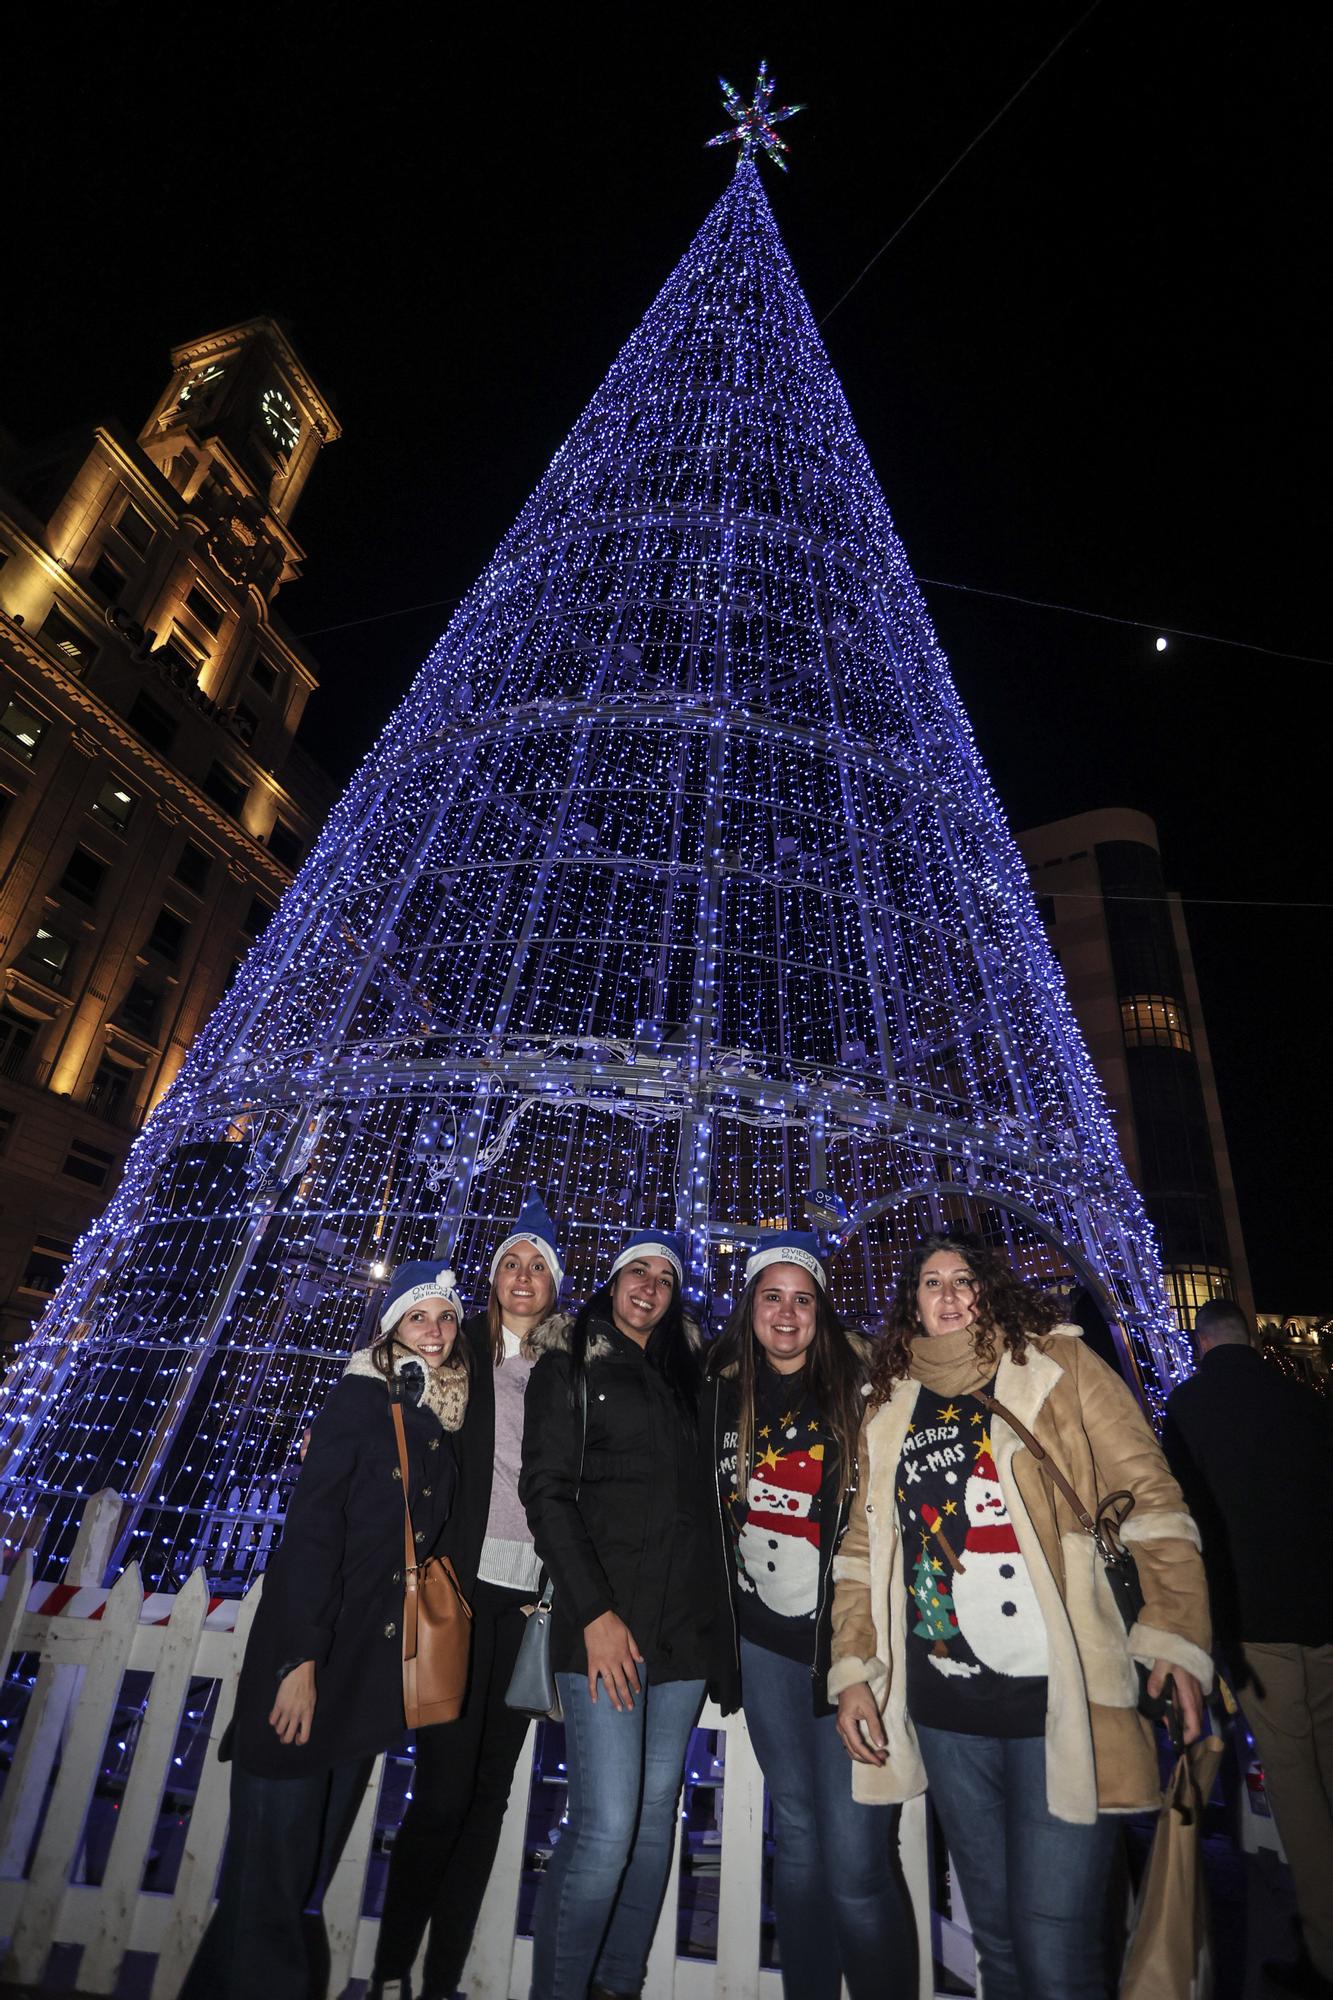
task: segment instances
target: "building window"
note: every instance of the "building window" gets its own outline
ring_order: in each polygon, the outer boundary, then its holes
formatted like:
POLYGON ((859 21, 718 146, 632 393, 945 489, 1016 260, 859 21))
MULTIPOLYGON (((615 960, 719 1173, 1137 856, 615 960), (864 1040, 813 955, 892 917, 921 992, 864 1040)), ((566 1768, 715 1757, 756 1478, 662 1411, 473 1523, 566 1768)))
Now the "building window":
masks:
POLYGON ((261 656, 256 656, 249 668, 249 676, 265 695, 272 696, 277 692, 280 678, 279 671, 274 665, 261 656))
POLYGON ((232 723, 236 734, 246 746, 252 745, 259 726, 259 717, 247 704, 237 703, 232 712, 232 723))
POLYGON ((189 929, 188 921, 164 905, 160 911, 145 947, 173 964, 178 960, 189 929))
POLYGON ((284 866, 295 869, 301 858, 304 844, 299 834, 292 828, 280 820, 275 822, 267 843, 271 854, 284 866))
POLYGON ((80 674, 91 665, 98 649, 94 641, 66 615, 59 605, 55 604, 48 613, 41 627, 39 636, 47 647, 59 655, 64 664, 80 674))
POLYGON ((1230 1299, 1234 1296, 1231 1273, 1223 1267, 1193 1266, 1165 1266, 1163 1273, 1172 1307, 1182 1332, 1192 1332, 1199 1308, 1207 1301, 1218 1298, 1230 1299))
POLYGON ((62 1167, 62 1173, 98 1189, 104 1189, 117 1163, 115 1155, 79 1139, 73 1139, 62 1167))
POLYGON ((179 626, 173 624, 169 637, 152 655, 154 664, 163 672, 184 685, 191 686, 197 683, 206 663, 206 654, 184 634, 179 626))
POLYGON ((211 856, 192 842, 187 840, 184 844, 174 872, 174 878, 196 894, 201 894, 205 891, 211 869, 211 856))
POLYGON ((117 779, 111 779, 103 786, 91 807, 93 813, 123 833, 127 829, 133 814, 136 801, 117 779))
POLYGON ((47 730, 47 723, 18 702, 10 701, 0 717, 0 742, 30 765, 35 759, 37 750, 47 730))
POLYGON ((1173 998, 1157 994, 1140 994, 1121 999, 1122 1028, 1127 1046, 1170 1047, 1189 1052, 1191 1043, 1182 1008, 1173 998))
POLYGON ((16 1115, 13 1111, 6 1108, 0 1107, 0 1153, 4 1153, 16 1121, 16 1115))
POLYGON ((60 888, 88 904, 95 903, 102 883, 107 873, 107 865, 83 847, 75 847, 59 883, 60 888))
POLYGON ((114 1122, 122 1118, 130 1101, 135 1072, 105 1055, 97 1067, 87 1098, 87 1108, 104 1119, 114 1122))
POLYGON ((145 692, 140 691, 136 696, 127 717, 128 722, 148 744, 166 755, 170 752, 177 732, 177 723, 166 709, 145 692))
POLYGON ((144 555, 154 539, 155 530, 148 519, 132 501, 127 502, 115 524, 116 530, 129 546, 138 554, 144 555))
POLYGON ((104 550, 97 558, 88 575, 89 587, 108 602, 114 604, 119 602, 126 582, 125 574, 104 550))
POLYGON ((128 989, 119 1009, 120 1018, 135 1033, 146 1039, 151 1039, 155 1031, 161 997, 143 981, 135 979, 128 989))
POLYGON ((217 635, 221 629, 225 614, 222 608, 196 584, 188 592, 184 600, 186 609, 213 635, 217 635))
POLYGON ((231 771, 216 761, 210 768, 203 782, 203 790, 207 796, 234 817, 239 818, 248 794, 249 787, 231 771))
POLYGON ((20 1281, 20 1289, 48 1297, 54 1295, 62 1281, 73 1250, 73 1243, 39 1234, 35 1240, 20 1281))
POLYGON ((73 947, 70 940, 40 924, 24 955, 24 966, 45 984, 58 988, 62 983, 73 947))
POLYGON ((274 912, 274 907, 261 896, 256 895, 252 899, 242 925, 245 934, 252 939, 256 939, 262 932, 274 912))
POLYGON ((0 1075, 13 1080, 21 1075, 26 1058, 36 1037, 36 1025, 7 1008, 0 1008, 0 1075))

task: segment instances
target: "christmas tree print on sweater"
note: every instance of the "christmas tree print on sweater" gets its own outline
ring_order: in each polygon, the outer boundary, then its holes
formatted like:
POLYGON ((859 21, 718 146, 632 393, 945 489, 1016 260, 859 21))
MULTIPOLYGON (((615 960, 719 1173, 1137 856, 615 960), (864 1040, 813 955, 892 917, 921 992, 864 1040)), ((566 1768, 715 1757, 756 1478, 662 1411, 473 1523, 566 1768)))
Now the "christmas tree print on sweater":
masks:
POLYGON ((941 1403, 922 1394, 901 1452, 897 1497, 912 1614, 908 1627, 908 1702, 913 1718, 930 1726, 1004 1735, 1038 1733, 1045 1711, 1046 1631, 997 1477, 983 1407, 968 1395, 941 1403))
MULTIPOLYGON (((958 1635, 958 1619, 945 1580, 946 1566, 940 1557, 932 1555, 929 1546, 923 1542, 912 1585, 912 1596, 920 1614, 912 1635, 932 1642, 929 1657, 931 1666, 943 1674, 974 1675, 983 1671, 979 1665, 951 1656, 949 1645, 958 1635)), ((925 1512, 939 1518, 934 1509, 926 1508, 925 1512)))

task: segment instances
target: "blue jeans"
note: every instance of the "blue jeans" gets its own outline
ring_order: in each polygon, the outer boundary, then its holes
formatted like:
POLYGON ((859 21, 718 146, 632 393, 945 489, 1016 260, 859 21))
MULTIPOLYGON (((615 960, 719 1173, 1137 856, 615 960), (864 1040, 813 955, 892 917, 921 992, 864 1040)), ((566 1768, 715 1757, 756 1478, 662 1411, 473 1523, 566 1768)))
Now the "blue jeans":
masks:
POLYGON ((569 1815, 540 1888, 534 1918, 533 1980, 529 2000, 585 2000, 591 1979, 621 1993, 636 1993, 642 1983, 670 1866, 685 1755, 705 1690, 702 1679, 646 1686, 631 1710, 615 1711, 602 1685, 593 1704, 584 1674, 559 1673, 556 1677, 564 1713, 569 1815))
POLYGON ((852 1796, 852 1762, 836 1733, 836 1715, 814 1716, 810 1668, 743 1639, 740 1648, 745 1720, 771 1797, 774 1839, 773 1899, 786 2000, 838 2000, 844 1976, 852 2000, 888 2000, 916 1993, 916 1934, 897 1864, 897 1806, 860 1804, 852 1796))
POLYGON ((929 1785, 970 1917, 986 2000, 1106 2000, 1111 1991, 1108 1961, 1108 1886, 1118 1833, 1115 1819, 1104 1815, 1091 1825, 1056 1820, 1046 1805, 1046 1747, 1044 1738, 992 1738, 920 1727, 916 1731, 929 1785))

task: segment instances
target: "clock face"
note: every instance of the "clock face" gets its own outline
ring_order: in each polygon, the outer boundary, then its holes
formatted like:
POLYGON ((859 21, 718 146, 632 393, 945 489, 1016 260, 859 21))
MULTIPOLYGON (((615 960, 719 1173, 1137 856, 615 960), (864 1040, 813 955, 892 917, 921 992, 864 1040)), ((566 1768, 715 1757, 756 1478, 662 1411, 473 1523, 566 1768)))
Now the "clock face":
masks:
POLYGON ((197 370, 189 377, 179 393, 178 406, 194 405, 197 409, 210 403, 217 388, 225 374, 225 368, 213 362, 197 370))
POLYGON ((282 458, 289 457, 299 440, 300 432, 299 418, 289 400, 277 386, 271 386, 263 392, 261 403, 262 419, 267 440, 282 458))

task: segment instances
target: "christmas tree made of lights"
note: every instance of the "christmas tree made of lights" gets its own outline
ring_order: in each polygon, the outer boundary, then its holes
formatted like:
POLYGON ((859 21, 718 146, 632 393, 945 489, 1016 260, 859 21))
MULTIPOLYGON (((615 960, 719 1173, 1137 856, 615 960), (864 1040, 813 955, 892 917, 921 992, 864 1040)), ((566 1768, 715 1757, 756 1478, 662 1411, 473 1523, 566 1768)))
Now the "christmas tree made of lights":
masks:
POLYGON ((137 1555, 149 1583, 168 1585, 197 1562, 238 1583, 261 1567, 280 1522, 301 1432, 367 1328, 385 1267, 444 1247, 479 1298, 490 1251, 533 1182, 560 1219, 574 1294, 583 1295, 629 1224, 681 1229, 696 1300, 725 1304, 761 1224, 816 1222, 837 1240, 835 1295, 854 1316, 884 1309, 904 1241, 931 1221, 967 1219, 1042 1279, 1072 1278, 1098 1303, 1153 1397, 1182 1370, 1153 1246, 1012 840, 863 446, 744 144, 733 178, 432 653, 133 1150, 125 1177, 0 1393, 8 1540, 61 1559, 89 1494, 110 1485, 125 1497, 118 1560, 137 1555))

